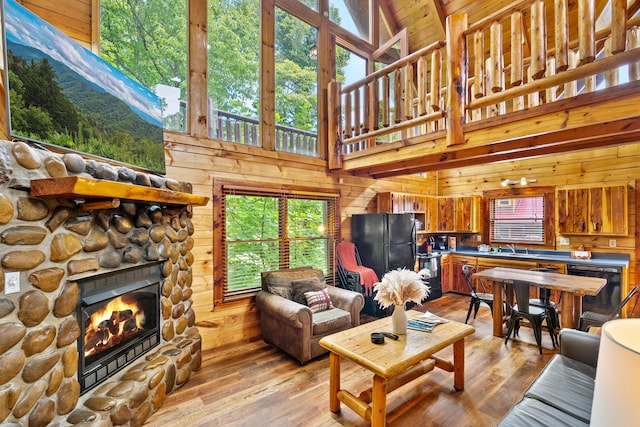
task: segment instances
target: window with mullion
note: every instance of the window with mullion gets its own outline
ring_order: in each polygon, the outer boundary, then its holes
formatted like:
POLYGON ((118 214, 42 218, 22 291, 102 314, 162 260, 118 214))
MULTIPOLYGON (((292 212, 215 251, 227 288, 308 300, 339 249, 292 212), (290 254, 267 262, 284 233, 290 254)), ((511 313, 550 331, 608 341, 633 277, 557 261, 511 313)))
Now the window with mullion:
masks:
POLYGON ((259 190, 252 192, 244 189, 240 191, 225 190, 222 200, 222 213, 224 217, 223 245, 223 300, 231 300, 253 294, 261 288, 260 273, 266 271, 310 265, 323 270, 330 282, 335 272, 333 267, 336 236, 338 231, 336 216, 337 201, 335 197, 325 197, 312 195, 272 194, 259 190))

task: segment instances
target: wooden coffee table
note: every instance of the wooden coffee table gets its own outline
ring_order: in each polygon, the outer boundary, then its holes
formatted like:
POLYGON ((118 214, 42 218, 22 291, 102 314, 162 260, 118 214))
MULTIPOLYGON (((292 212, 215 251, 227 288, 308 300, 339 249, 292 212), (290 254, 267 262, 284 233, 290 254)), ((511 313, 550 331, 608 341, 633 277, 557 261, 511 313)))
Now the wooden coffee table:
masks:
MULTIPOLYGON (((386 425, 387 419, 392 420, 407 410, 404 404, 387 415, 386 394, 432 370, 436 367, 454 373, 454 388, 459 391, 464 389, 464 338, 476 331, 472 326, 452 321, 436 326, 433 333, 409 330, 396 341, 386 338, 384 344, 372 344, 370 334, 374 332, 391 332, 391 318, 384 318, 325 337, 319 343, 330 351, 330 409, 333 413, 340 411, 340 402, 344 403, 375 427, 386 425), (364 391, 357 397, 349 391, 340 389, 340 357, 349 359, 374 373, 372 388, 364 391), (433 354, 453 344, 453 362, 439 358, 433 354)), ((417 311, 407 311, 410 317, 422 315, 417 311)), ((409 400, 406 405, 411 405, 418 402, 409 400)))

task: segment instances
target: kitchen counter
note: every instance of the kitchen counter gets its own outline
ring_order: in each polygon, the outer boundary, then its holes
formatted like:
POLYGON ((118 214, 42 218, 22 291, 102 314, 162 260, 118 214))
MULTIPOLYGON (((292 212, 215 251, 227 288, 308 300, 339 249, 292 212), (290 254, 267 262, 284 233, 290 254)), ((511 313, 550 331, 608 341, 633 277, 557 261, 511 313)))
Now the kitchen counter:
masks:
POLYGON ((459 255, 472 256, 486 258, 496 258, 513 260, 563 262, 569 264, 592 265, 616 267, 628 267, 630 260, 629 254, 609 253, 604 253, 592 252, 592 259, 579 259, 571 257, 571 251, 533 250, 529 249, 528 253, 523 249, 517 248, 515 254, 511 252, 480 252, 474 247, 469 247, 463 246, 454 251, 444 251, 441 253, 448 253, 452 255, 459 255))

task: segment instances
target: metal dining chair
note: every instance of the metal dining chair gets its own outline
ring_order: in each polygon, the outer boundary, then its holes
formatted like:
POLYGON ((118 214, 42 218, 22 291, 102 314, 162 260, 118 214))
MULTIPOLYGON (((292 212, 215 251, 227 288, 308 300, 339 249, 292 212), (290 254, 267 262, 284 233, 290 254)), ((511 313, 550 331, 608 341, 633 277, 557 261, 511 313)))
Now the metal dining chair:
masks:
POLYGON ((475 267, 466 264, 461 267, 466 280, 471 297, 465 324, 468 322, 472 310, 474 310, 474 318, 475 320, 480 305, 484 304, 490 308, 493 317, 493 303, 494 299, 493 294, 486 289, 483 282, 479 279, 477 281, 479 289, 474 286, 471 275, 476 272, 475 267))
POLYGON ((614 311, 608 314, 605 314, 588 311, 583 312, 579 320, 578 329, 586 331, 592 326, 596 327, 600 327, 606 322, 613 319, 621 314, 622 310, 629 301, 636 295, 638 295, 635 302, 632 312, 634 311, 640 297, 640 285, 635 285, 627 295, 615 309, 614 311))
POLYGON ((546 306, 541 307, 530 304, 530 283, 522 281, 514 281, 513 285, 516 303, 511 309, 508 330, 505 340, 506 345, 512 333, 514 333, 514 336, 518 335, 521 320, 526 319, 531 325, 541 355, 542 353, 542 324, 546 319, 553 346, 555 346, 555 339, 553 329, 550 324, 548 316, 548 299, 546 306))
MULTIPOLYGON (((545 307, 547 310, 547 323, 553 330, 553 335, 552 339, 554 346, 559 346, 559 342, 558 335, 561 328, 559 312, 558 308, 559 302, 557 303, 551 300, 551 292, 548 288, 540 287, 539 288, 538 298, 530 298, 528 304, 539 307, 545 307)), ((534 268, 530 271, 557 273, 557 270, 552 268, 534 268)))

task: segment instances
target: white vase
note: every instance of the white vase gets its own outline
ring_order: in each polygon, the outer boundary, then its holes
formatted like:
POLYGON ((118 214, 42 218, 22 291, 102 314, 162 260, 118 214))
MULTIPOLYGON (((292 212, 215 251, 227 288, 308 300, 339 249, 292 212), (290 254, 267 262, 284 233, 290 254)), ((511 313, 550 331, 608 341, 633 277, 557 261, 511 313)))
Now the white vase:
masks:
POLYGON ((392 332, 399 335, 405 335, 407 332, 407 315, 405 309, 404 304, 396 304, 393 311, 392 316, 392 332))

